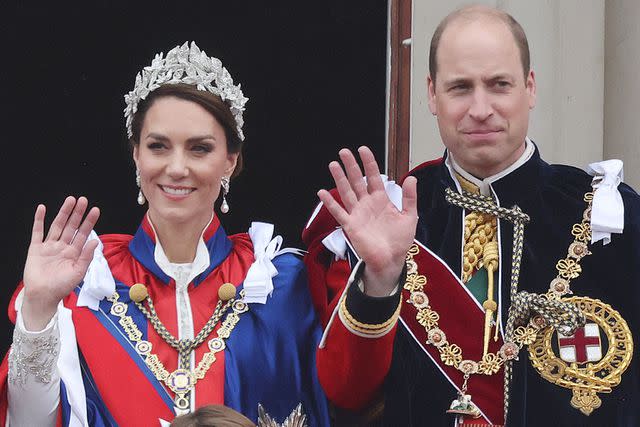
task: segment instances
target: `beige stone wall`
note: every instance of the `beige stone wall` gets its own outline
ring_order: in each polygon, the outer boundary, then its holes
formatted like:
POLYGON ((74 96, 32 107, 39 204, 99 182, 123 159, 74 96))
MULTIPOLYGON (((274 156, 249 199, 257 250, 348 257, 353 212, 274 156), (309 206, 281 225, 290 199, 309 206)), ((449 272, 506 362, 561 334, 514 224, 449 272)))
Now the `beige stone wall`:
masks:
MULTIPOLYGON (((606 0, 588 0, 504 0, 478 2, 501 8, 512 14, 523 26, 528 35, 538 91, 537 105, 532 113, 529 135, 539 146, 544 157, 548 162, 570 164, 582 168, 591 162, 614 157, 622 158, 625 162, 625 180, 640 189, 640 121, 636 117, 640 111, 640 36, 640 2, 633 0, 606 0)), ((426 85, 428 44, 438 22, 449 12, 469 2, 462 1, 414 0, 412 48, 411 145, 411 166, 441 155, 443 148, 439 138, 435 118, 428 112, 426 85)))
POLYGON ((640 191, 640 3, 636 0, 606 0, 605 64, 604 142, 604 155, 608 158, 621 158, 625 163, 625 181, 640 191))

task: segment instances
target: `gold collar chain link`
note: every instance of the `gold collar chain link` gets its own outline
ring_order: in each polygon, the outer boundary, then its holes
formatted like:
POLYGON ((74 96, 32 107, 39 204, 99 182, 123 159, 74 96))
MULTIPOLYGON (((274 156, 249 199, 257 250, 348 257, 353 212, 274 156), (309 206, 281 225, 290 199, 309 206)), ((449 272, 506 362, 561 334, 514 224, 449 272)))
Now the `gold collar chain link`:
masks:
POLYGON ((244 291, 240 292, 241 299, 232 298, 223 303, 219 300, 213 314, 202 329, 193 340, 179 340, 172 336, 159 319, 152 301, 148 295, 144 298, 150 306, 148 310, 139 302, 134 302, 149 321, 162 339, 178 351, 179 357, 178 367, 174 372, 169 372, 156 354, 152 353, 152 344, 146 340, 142 340, 142 334, 132 318, 127 315, 128 305, 119 301, 120 295, 116 292, 106 299, 112 303, 110 313, 119 318, 118 322, 123 328, 136 351, 143 359, 147 366, 158 380, 163 383, 175 394, 174 403, 178 414, 188 412, 190 407, 190 395, 197 381, 204 378, 207 372, 216 360, 216 354, 226 348, 225 342, 240 319, 240 315, 248 310, 248 305, 243 300, 244 291), (190 368, 190 353, 201 345, 211 333, 230 307, 233 311, 228 314, 216 332, 216 336, 208 341, 208 350, 192 372, 190 368))
POLYGON ((531 219, 516 206, 510 209, 499 206, 489 197, 464 192, 460 194, 447 187, 446 199, 449 203, 467 210, 492 215, 512 222, 514 226, 510 295, 512 303, 508 311, 507 324, 505 330, 505 340, 498 353, 485 353, 480 361, 464 359, 461 347, 448 341, 446 334, 437 326, 441 315, 430 306, 428 297, 424 290, 427 280, 426 276, 419 274, 417 263, 413 260, 420 250, 419 246, 414 244, 408 251, 406 261, 408 274, 403 288, 411 293, 407 302, 417 308, 416 319, 427 331, 427 343, 434 346, 438 349, 441 361, 448 366, 452 366, 463 373, 465 380, 463 395, 466 391, 466 383, 470 376, 475 374, 494 375, 504 365, 504 418, 506 421, 509 405, 509 389, 512 373, 512 361, 516 359, 523 346, 533 344, 540 330, 550 325, 566 333, 570 333, 584 324, 584 317, 578 308, 570 302, 561 301, 560 297, 569 291, 569 281, 578 277, 581 271, 579 263, 583 257, 590 254, 586 245, 591 236, 590 223, 590 215, 593 196, 591 192, 585 194, 584 199, 587 204, 581 223, 574 225, 571 231, 575 241, 570 245, 567 258, 557 262, 558 277, 551 281, 550 288, 544 296, 517 291, 523 250, 524 226, 531 219))

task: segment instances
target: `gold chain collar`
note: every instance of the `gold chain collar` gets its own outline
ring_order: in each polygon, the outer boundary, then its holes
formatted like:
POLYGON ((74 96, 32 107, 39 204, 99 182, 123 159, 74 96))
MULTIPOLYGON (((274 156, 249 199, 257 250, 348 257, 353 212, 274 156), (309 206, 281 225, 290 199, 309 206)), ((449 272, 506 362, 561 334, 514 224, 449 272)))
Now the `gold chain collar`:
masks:
POLYGON ((521 260, 524 222, 528 222, 528 217, 517 208, 510 210, 495 205, 491 199, 483 196, 475 196, 468 193, 458 194, 447 188, 446 199, 451 203, 469 210, 477 210, 504 218, 514 222, 514 248, 512 264, 512 274, 511 293, 512 305, 509 309, 505 340, 498 353, 486 353, 480 361, 463 359, 461 347, 454 343, 449 343, 445 333, 438 326, 440 315, 430 306, 428 297, 424 291, 427 280, 426 276, 419 274, 417 264, 413 259, 420 251, 419 246, 414 244, 407 253, 407 277, 403 288, 410 292, 408 303, 417 308, 416 319, 427 331, 427 343, 438 349, 441 361, 448 366, 452 366, 463 373, 464 382, 459 397, 454 403, 464 402, 464 410, 456 411, 453 404, 450 412, 480 417, 480 410, 472 404, 468 395, 468 402, 464 400, 469 377, 474 374, 492 375, 498 372, 503 364, 510 369, 505 369, 504 411, 505 421, 507 415, 511 374, 511 361, 517 358, 519 352, 523 346, 532 344, 536 339, 538 332, 550 323, 567 333, 584 323, 584 319, 574 305, 560 300, 561 296, 569 292, 569 282, 579 276, 581 272, 580 259, 590 254, 587 245, 591 238, 590 215, 593 198, 593 192, 586 193, 584 199, 588 206, 584 212, 582 221, 572 227, 573 242, 569 247, 567 257, 555 264, 559 274, 550 284, 550 288, 546 294, 537 297, 537 306, 531 302, 536 296, 522 292, 520 296, 517 292, 517 285, 521 260), (514 328, 516 322, 522 323, 533 305, 547 314, 532 315, 527 324, 514 328), (568 319, 567 313, 573 313, 572 317, 568 319), (576 312, 580 317, 575 320, 576 312))
POLYGON ((588 244, 591 240, 590 216, 593 198, 593 193, 587 193, 584 198, 588 205, 581 222, 573 225, 571 232, 574 238, 568 250, 568 256, 555 264, 558 273, 555 279, 551 281, 547 295, 549 299, 562 300, 573 304, 580 309, 584 316, 604 331, 608 341, 608 349, 606 355, 596 362, 587 362, 581 366, 576 362, 567 363, 555 354, 551 341, 555 329, 547 326, 538 331, 534 341, 528 344, 529 359, 541 376, 552 383, 572 390, 571 406, 579 410, 585 415, 589 415, 601 405, 601 400, 596 393, 608 393, 620 383, 622 375, 630 364, 633 354, 633 338, 628 325, 619 313, 610 306, 602 301, 584 296, 571 296, 570 281, 581 275, 582 269, 579 263, 584 256, 589 255, 588 244))
MULTIPOLYGON (((240 315, 248 310, 248 305, 243 301, 244 291, 240 293, 241 299, 229 298, 224 305, 220 299, 217 304, 213 314, 206 324, 193 340, 178 340, 170 334, 158 317, 150 297, 146 294, 145 290, 142 298, 135 298, 141 301, 146 300, 149 306, 149 311, 139 302, 134 302, 150 322, 161 338, 174 348, 178 349, 179 357, 178 369, 170 373, 165 367, 156 354, 152 353, 152 344, 146 340, 142 340, 142 333, 131 317, 127 315, 128 305, 119 301, 119 296, 117 292, 106 299, 112 303, 110 313, 119 318, 118 322, 123 328, 136 351, 143 359, 158 381, 162 382, 175 394, 174 401, 177 414, 188 412, 190 405, 190 393, 197 381, 204 378, 207 372, 216 360, 216 354, 226 348, 225 342, 240 319, 240 315), (195 369, 191 372, 189 359, 191 351, 200 346, 210 334, 230 307, 233 311, 227 315, 220 327, 216 332, 216 336, 208 341, 209 351, 205 353, 195 369)), ((140 286, 144 285, 135 284, 132 288, 140 286)))

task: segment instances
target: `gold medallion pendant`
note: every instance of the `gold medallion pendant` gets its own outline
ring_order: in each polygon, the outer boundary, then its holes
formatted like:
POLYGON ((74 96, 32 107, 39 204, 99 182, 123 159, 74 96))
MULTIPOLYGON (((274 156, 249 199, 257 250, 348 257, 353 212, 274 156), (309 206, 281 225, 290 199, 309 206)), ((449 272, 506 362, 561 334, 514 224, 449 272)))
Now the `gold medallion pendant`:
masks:
POLYGON ((528 346, 530 361, 541 376, 552 383, 572 390, 573 396, 570 402, 573 407, 580 410, 584 415, 589 415, 601 405, 601 400, 596 393, 609 393, 621 380, 621 375, 629 366, 633 353, 633 342, 630 330, 626 322, 618 312, 602 301, 585 297, 575 296, 561 299, 576 305, 582 312, 587 320, 585 326, 577 329, 573 335, 565 336, 549 326, 539 331, 535 341, 528 346), (556 334, 558 354, 557 355, 551 341, 556 334), (601 339, 601 332, 605 332, 606 342, 601 339), (603 357, 603 348, 607 349, 603 357))

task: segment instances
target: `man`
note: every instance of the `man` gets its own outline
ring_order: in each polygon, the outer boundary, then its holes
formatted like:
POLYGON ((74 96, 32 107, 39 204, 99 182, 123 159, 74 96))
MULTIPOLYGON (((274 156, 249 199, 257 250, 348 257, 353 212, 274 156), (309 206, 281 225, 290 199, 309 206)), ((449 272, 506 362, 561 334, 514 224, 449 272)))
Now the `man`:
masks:
POLYGON ((525 32, 510 15, 494 9, 472 5, 452 13, 440 24, 432 39, 428 82, 430 111, 436 116, 446 156, 415 168, 404 181, 401 189, 381 179, 372 153, 364 147, 359 150, 367 181, 349 150, 339 152, 344 168, 334 161, 329 167, 338 191, 318 193, 321 203, 302 235, 309 247, 307 261, 315 303, 327 327, 318 354, 319 376, 328 396, 338 407, 359 410, 383 395, 385 426, 485 425, 536 426, 548 425, 583 426, 640 425, 638 360, 633 358, 633 338, 638 338, 640 234, 640 197, 620 181, 621 165, 610 162, 592 165, 596 179, 573 167, 546 164, 527 135, 529 112, 535 105, 536 88, 525 32))

